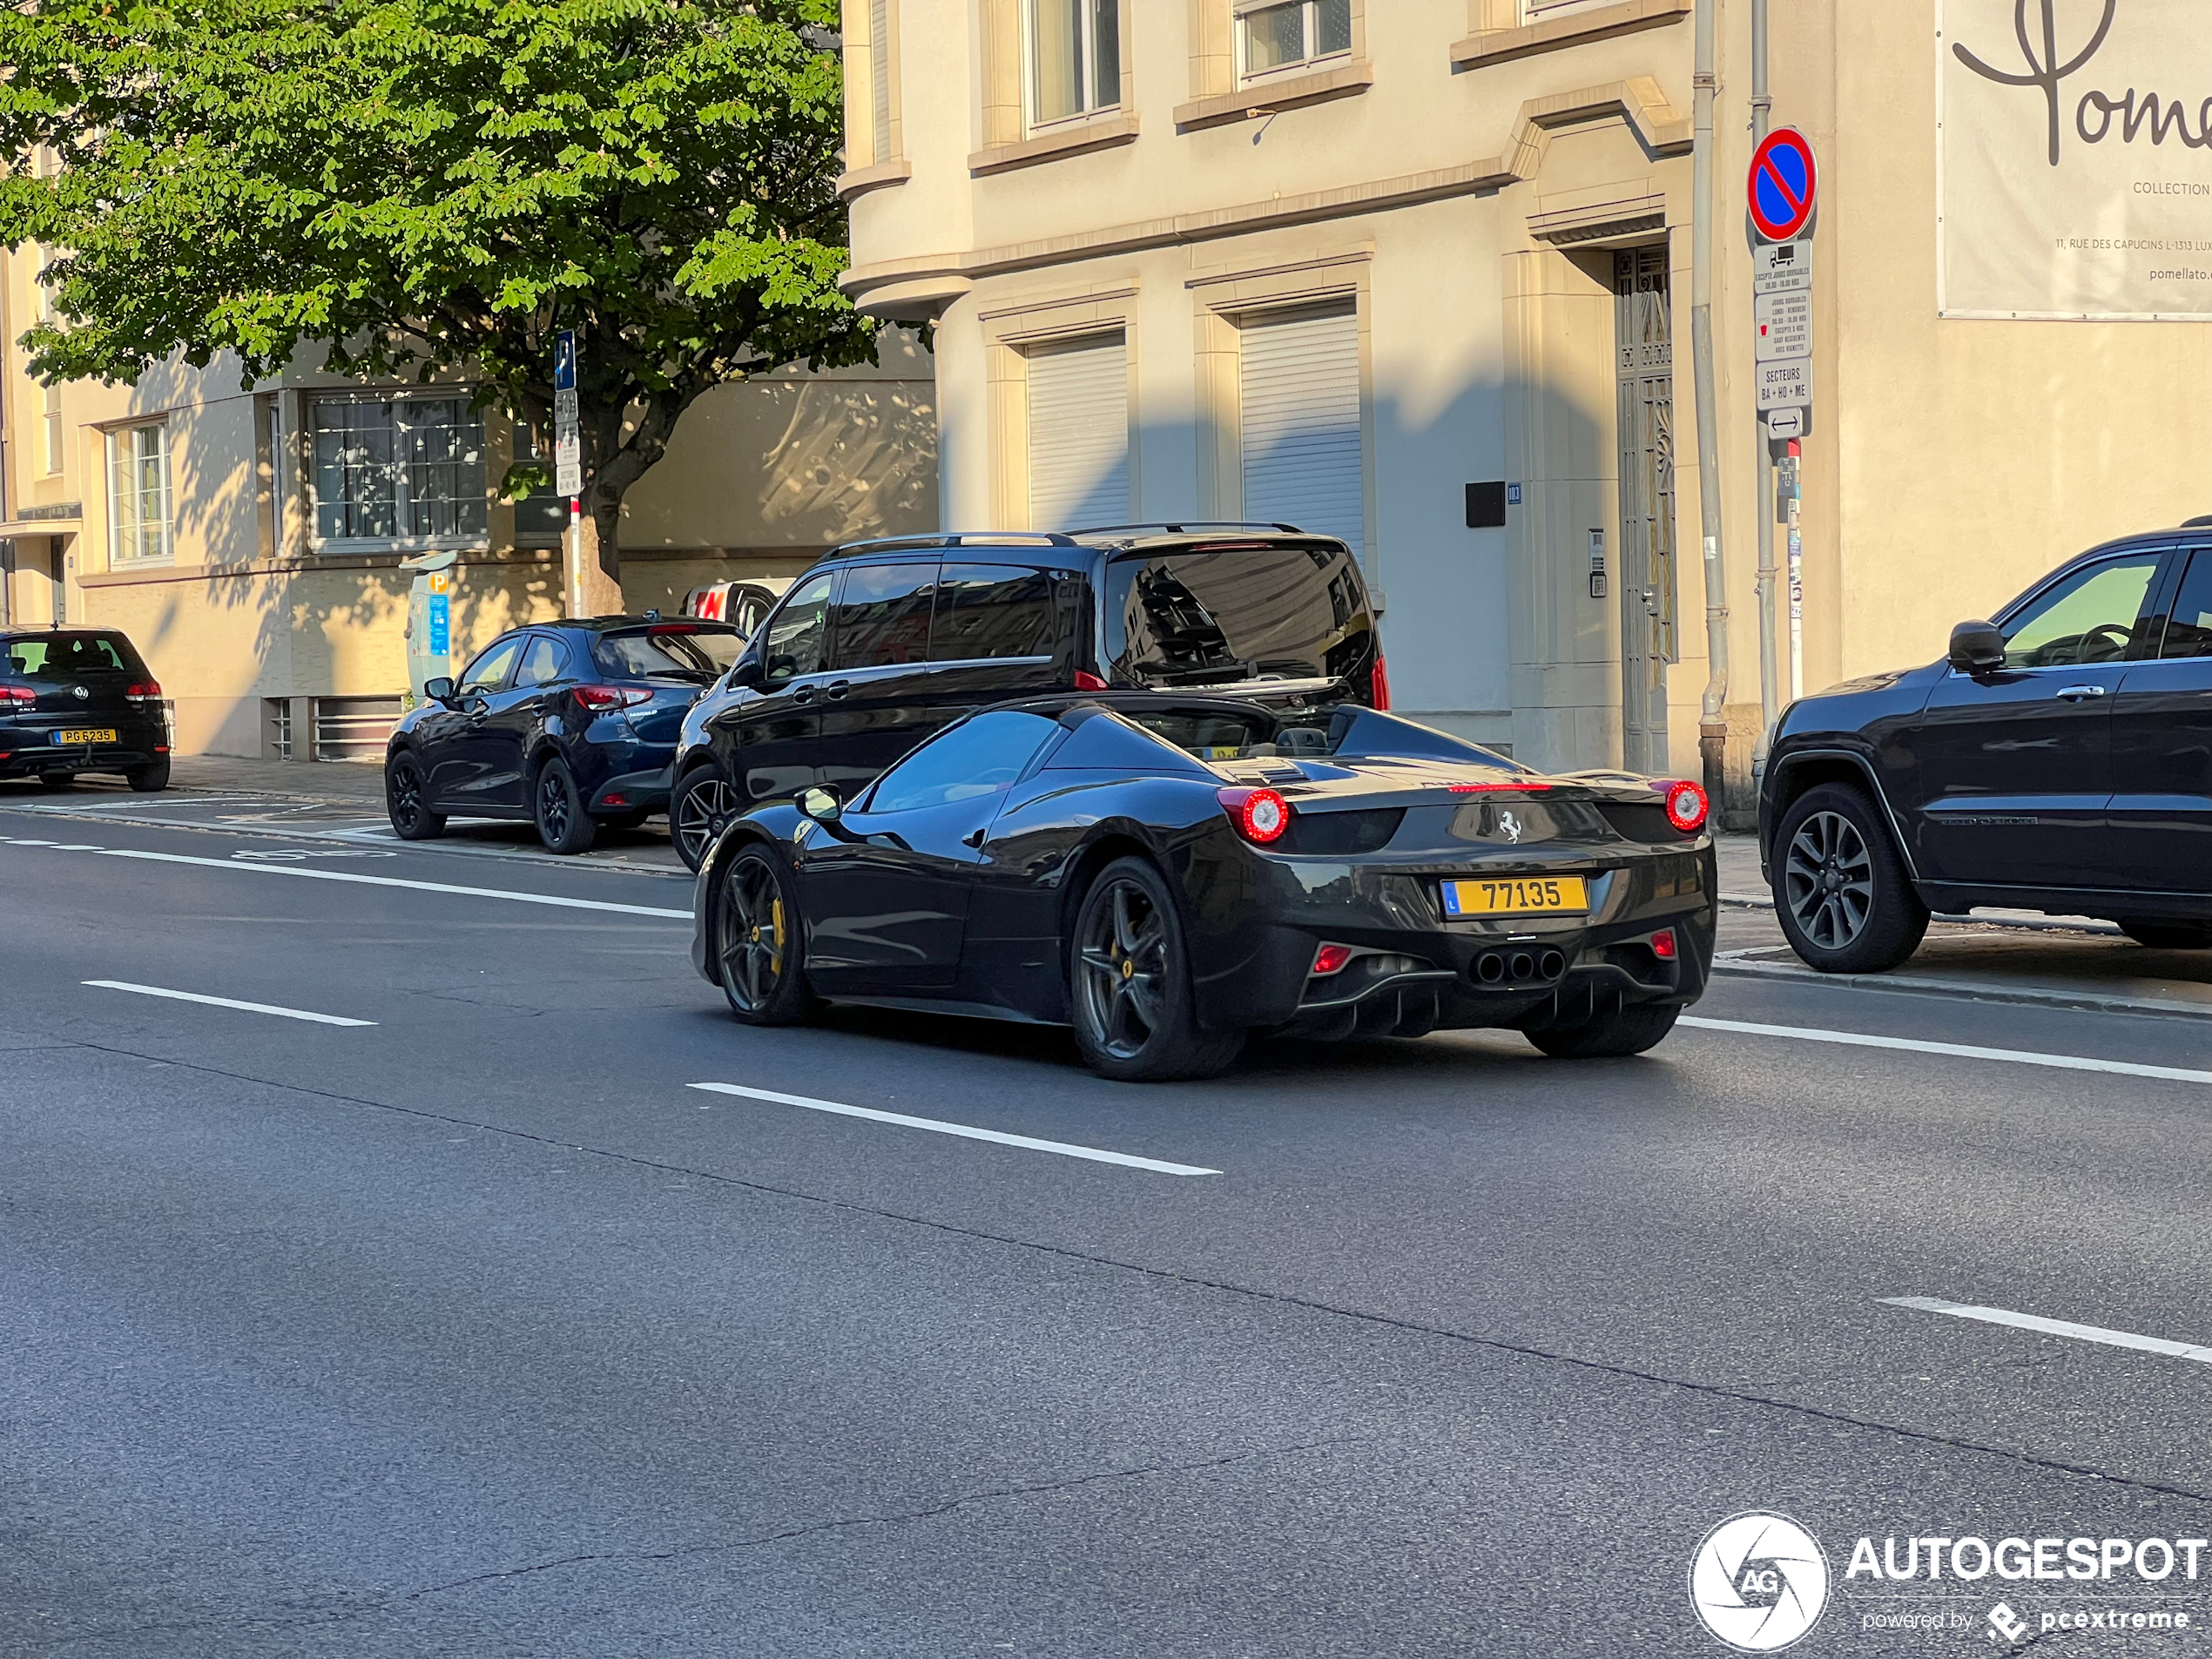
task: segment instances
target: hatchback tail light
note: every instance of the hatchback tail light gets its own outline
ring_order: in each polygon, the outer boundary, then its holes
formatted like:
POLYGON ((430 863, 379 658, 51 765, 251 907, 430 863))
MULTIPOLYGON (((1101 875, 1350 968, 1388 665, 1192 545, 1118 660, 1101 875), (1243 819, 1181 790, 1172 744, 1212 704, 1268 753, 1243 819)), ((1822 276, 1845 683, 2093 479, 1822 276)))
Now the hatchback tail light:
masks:
POLYGON ((582 685, 576 688, 574 694, 585 709, 595 713, 610 712, 649 701, 654 693, 649 688, 605 685, 582 685))
POLYGON ((125 688, 125 696, 128 700, 138 703, 158 702, 162 697, 162 690, 158 682, 146 681, 132 684, 125 688))
POLYGON ((37 692, 28 685, 0 685, 0 718, 13 712, 29 711, 37 702, 37 692))
POLYGON ((1377 653, 1371 673, 1372 705, 1378 711, 1387 711, 1391 709, 1391 689, 1386 663, 1381 653, 1377 653))
POLYGON ((1679 832, 1690 834, 1703 826, 1708 816, 1709 800, 1704 790, 1694 782, 1677 780, 1656 786, 1662 790, 1665 810, 1669 822, 1679 832))
POLYGON ((1291 804, 1273 789, 1224 788, 1217 792, 1218 798, 1244 838, 1257 845, 1269 845, 1280 840, 1288 829, 1291 816, 1291 804))

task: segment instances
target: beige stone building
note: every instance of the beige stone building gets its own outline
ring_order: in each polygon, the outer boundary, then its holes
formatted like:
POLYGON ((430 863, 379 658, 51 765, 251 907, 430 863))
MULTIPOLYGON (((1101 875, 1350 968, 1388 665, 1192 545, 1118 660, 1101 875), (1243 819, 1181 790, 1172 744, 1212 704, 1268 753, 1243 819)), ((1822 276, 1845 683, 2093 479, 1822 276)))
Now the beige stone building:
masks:
MULTIPOLYGON (((457 550, 451 645, 455 666, 502 629, 563 612, 562 502, 548 496, 508 504, 496 489, 524 433, 490 411, 471 412, 466 387, 370 386, 306 371, 242 389, 234 364, 163 368, 132 388, 84 382, 44 388, 28 376, 18 340, 43 305, 35 248, 0 260, 0 622, 108 624, 129 631, 173 702, 176 752, 338 759, 376 757, 407 689, 405 556, 442 548, 457 550)), ((817 376, 792 370, 710 393, 684 415, 664 460, 630 493, 621 533, 625 606, 676 611, 693 586, 738 577, 785 581, 826 547, 851 537, 933 528, 938 520, 934 383, 927 354, 911 333, 887 330, 878 366, 817 376)))
MULTIPOLYGON (((1692 0, 846 0, 853 295, 880 316, 935 322, 942 509, 948 527, 1234 518, 1291 521, 1350 539, 1386 602, 1385 632, 1399 706, 1548 765, 1616 763, 1696 776, 1709 598, 1726 605, 1730 773, 1745 779, 1761 724, 1757 533, 1768 440, 1755 409, 1753 256, 1743 194, 1752 145, 1751 0, 1719 7, 1714 300, 1718 442, 1697 453, 1690 368, 1694 28, 1692 0), (1718 468, 1723 590, 1709 595, 1700 552, 1699 468, 1718 468)), ((2178 253, 2144 255, 2156 300, 2080 300, 2132 280, 2093 247, 2120 233, 2212 250, 2212 151, 2138 132, 2121 89, 2158 84, 2190 107, 2212 88, 2212 37, 2178 0, 2122 0, 2105 57, 2052 92, 2047 170, 2045 97, 1962 66, 1965 44, 2019 72, 2010 0, 1777 0, 1771 22, 1772 120, 1804 130, 1822 161, 1811 322, 1813 395, 1803 463, 1803 684, 1937 657, 1952 622, 1991 611, 2039 573, 2104 536, 2212 509, 2205 482, 2212 285, 2188 295, 2178 253), (2048 307, 2006 298, 2007 272, 2062 291, 2048 307), (1996 300, 1958 298, 1993 271, 1996 300)), ((1774 650, 1786 700, 1786 607, 1777 602, 1774 650)), ((2095 23, 2060 8, 2069 53, 2095 23)))

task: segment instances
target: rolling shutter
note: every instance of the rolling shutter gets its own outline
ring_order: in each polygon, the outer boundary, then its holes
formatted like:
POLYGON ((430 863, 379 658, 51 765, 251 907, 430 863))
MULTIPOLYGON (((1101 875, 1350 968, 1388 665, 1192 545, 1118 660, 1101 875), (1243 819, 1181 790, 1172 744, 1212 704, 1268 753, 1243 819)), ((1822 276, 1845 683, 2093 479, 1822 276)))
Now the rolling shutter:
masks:
POLYGON ((1357 316, 1349 307, 1250 320, 1239 329, 1244 518, 1285 524, 1341 538, 1363 558, 1364 501, 1357 316))
POLYGON ((1040 530, 1064 530, 1123 523, 1131 517, 1129 475, 1127 361, 1126 340, 1119 334, 1031 351, 1028 362, 1030 528, 1040 530))
POLYGON ((872 160, 878 164, 892 159, 891 131, 891 103, 890 0, 871 0, 869 14, 870 35, 869 57, 872 101, 872 160))

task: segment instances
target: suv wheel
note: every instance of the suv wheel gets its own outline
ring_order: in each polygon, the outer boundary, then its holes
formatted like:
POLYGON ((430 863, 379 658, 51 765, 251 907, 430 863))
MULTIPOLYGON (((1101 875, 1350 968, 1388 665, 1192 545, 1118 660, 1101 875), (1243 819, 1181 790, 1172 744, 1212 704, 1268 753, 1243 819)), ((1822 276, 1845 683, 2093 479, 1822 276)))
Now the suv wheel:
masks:
POLYGON ((550 757, 540 767, 533 787, 534 817, 541 840, 549 851, 563 856, 588 852, 596 839, 597 823, 588 813, 564 760, 550 757))
POLYGON ((740 807, 735 789, 719 766, 710 763, 688 772, 678 786, 671 803, 669 817, 671 840, 685 867, 696 873, 718 826, 740 807))
POLYGON ((1126 1081, 1160 1081, 1210 1076, 1224 1069, 1243 1049, 1246 1034, 1205 1031, 1197 1027, 1189 963, 1179 917, 1167 881, 1150 862, 1133 857, 1116 860, 1099 873, 1078 909, 1069 958, 1076 1041, 1087 1065, 1108 1077, 1126 1081))
POLYGON ((399 837, 410 841, 435 838, 443 833, 447 819, 428 809, 427 780, 415 755, 402 750, 388 762, 385 779, 388 816, 399 837))
POLYGON ((1902 964, 1918 948, 1929 923, 1929 912, 1915 893, 1878 807, 1856 788, 1833 784, 1815 786, 1791 806, 1776 836, 1771 876, 1777 919, 1795 954, 1815 969, 1832 973, 1881 972, 1902 964))

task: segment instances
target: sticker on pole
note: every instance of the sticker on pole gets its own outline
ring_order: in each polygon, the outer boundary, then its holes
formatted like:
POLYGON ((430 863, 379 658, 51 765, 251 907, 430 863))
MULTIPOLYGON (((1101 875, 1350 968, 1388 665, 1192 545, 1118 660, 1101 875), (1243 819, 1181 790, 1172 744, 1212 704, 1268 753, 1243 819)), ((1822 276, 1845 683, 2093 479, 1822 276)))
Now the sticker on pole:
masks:
POLYGON ((1795 129, 1785 127, 1773 131, 1757 146, 1749 172, 1747 197, 1750 218, 1760 236, 1769 242, 1786 242, 1797 239, 1810 221, 1814 209, 1817 184, 1816 163, 1810 142, 1795 129))

